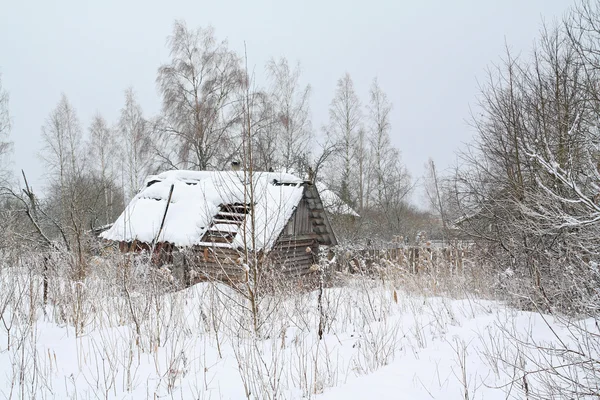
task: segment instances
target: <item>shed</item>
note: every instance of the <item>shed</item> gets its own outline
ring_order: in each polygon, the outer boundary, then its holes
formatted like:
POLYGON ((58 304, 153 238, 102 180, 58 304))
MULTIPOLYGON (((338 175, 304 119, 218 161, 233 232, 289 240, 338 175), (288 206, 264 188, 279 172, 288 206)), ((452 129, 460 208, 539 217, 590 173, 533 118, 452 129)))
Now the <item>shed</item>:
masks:
POLYGON ((312 183, 290 174, 275 172, 219 171, 189 171, 175 170, 148 177, 143 187, 132 200, 110 229, 100 234, 103 239, 119 243, 120 251, 152 251, 159 263, 183 264, 184 275, 238 281, 245 278, 246 254, 257 254, 261 265, 291 276, 300 276, 310 273, 320 247, 338 244, 326 214, 317 187, 312 183))

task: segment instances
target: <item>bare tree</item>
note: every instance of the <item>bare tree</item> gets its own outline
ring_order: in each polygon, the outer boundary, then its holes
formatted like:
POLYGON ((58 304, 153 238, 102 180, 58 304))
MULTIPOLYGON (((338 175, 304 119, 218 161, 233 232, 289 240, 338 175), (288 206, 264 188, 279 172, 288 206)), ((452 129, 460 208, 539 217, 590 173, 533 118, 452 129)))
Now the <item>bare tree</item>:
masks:
POLYGON ((273 103, 266 92, 254 89, 250 91, 251 101, 247 104, 244 99, 239 100, 238 106, 240 106, 239 115, 244 116, 244 124, 240 126, 242 134, 240 143, 235 146, 235 152, 230 156, 234 158, 240 157, 244 158, 251 145, 253 154, 251 167, 256 170, 261 170, 268 171, 278 167, 278 156, 280 148, 277 138, 277 132, 274 128, 273 107, 273 103), (248 128, 247 123, 248 115, 252 123, 252 135, 247 134, 248 128))
POLYGON ((585 71, 594 65, 588 64, 568 39, 563 26, 543 30, 531 60, 517 60, 508 53, 503 65, 491 72, 489 83, 483 89, 481 107, 474 124, 478 132, 477 142, 462 154, 462 167, 458 175, 457 192, 463 212, 461 226, 472 237, 484 245, 496 267, 514 270, 519 278, 533 289, 528 295, 542 309, 556 307, 574 309, 586 292, 598 286, 589 262, 595 263, 600 250, 595 226, 582 221, 594 221, 597 212, 592 199, 599 192, 596 166, 598 135, 596 127, 599 103, 595 95, 598 85, 596 76, 585 71), (578 271, 574 276, 567 270, 578 271))
POLYGON ((116 193, 113 189, 118 180, 118 175, 117 157, 119 150, 116 140, 116 131, 108 126, 107 122, 100 114, 96 114, 93 119, 89 131, 89 135, 88 150, 90 154, 90 162, 91 172, 96 178, 100 180, 102 193, 103 193, 105 206, 103 223, 106 224, 112 222, 115 212, 121 210, 115 210, 114 205, 116 193))
POLYGON ((388 175, 397 155, 390 141, 389 133, 391 130, 390 115, 392 107, 378 83, 377 79, 374 79, 370 89, 370 99, 368 107, 369 127, 369 139, 371 151, 371 170, 373 189, 373 202, 376 207, 385 207, 387 195, 386 190, 388 189, 387 180, 388 175))
MULTIPOLYGON (((42 129, 42 134, 44 145, 42 156, 46 164, 50 207, 43 211, 44 217, 57 231, 54 235, 62 237, 68 248, 73 248, 76 252, 77 259, 75 264, 77 276, 82 279, 85 269, 84 254, 84 236, 86 228, 86 205, 84 192, 89 186, 80 184, 85 176, 86 159, 83 149, 82 132, 76 111, 63 93, 57 106, 51 113, 42 129)), ((35 205, 32 191, 28 187, 26 193, 31 200, 31 208, 35 205)))
POLYGON ((162 97, 164 118, 163 145, 159 150, 159 155, 163 163, 172 167, 192 168, 202 170, 220 167, 228 160, 235 147, 233 136, 234 126, 240 122, 237 108, 232 104, 237 100, 235 96, 243 80, 239 57, 228 49, 227 42, 217 42, 212 28, 189 29, 183 21, 175 21, 172 35, 168 39, 171 57, 170 63, 161 66, 158 71, 157 84, 162 97))
POLYGON ((405 221, 407 215, 413 213, 404 201, 413 188, 409 173, 401 162, 400 151, 392 145, 390 138, 391 127, 390 118, 392 106, 375 78, 370 89, 366 117, 363 122, 360 103, 354 91, 350 77, 346 74, 338 83, 338 89, 330 108, 330 124, 326 132, 329 145, 325 148, 319 161, 319 168, 325 159, 329 167, 329 186, 336 192, 344 203, 356 207, 361 218, 334 215, 332 219, 338 233, 343 232, 342 239, 354 240, 367 237, 379 240, 390 240, 392 235, 402 235, 407 228, 405 221))
POLYGON ((448 235, 446 209, 444 198, 444 192, 443 183, 435 164, 432 158, 429 159, 425 166, 424 189, 431 209, 434 210, 441 220, 442 224, 444 239, 448 240, 448 235))
POLYGON ((358 164, 356 175, 357 175, 357 197, 358 199, 357 204, 358 208, 362 211, 368 203, 368 190, 367 186, 369 181, 368 177, 370 174, 371 165, 369 144, 367 140, 365 129, 361 128, 358 132, 355 148, 356 159, 358 164))
POLYGON ((9 139, 9 136, 11 128, 11 124, 9 110, 9 95, 7 91, 3 89, 1 74, 0 77, 0 182, 6 179, 9 171, 5 171, 6 167, 6 159, 11 149, 11 143, 9 139))
POLYGON ((82 171, 84 163, 81 158, 82 134, 80 124, 75 111, 64 93, 57 106, 51 113, 42 129, 42 135, 44 146, 42 156, 46 164, 50 181, 58 187, 61 204, 61 212, 63 221, 67 219, 66 214, 69 207, 69 185, 73 183, 82 171))
POLYGON ((531 58, 514 59, 509 52, 502 65, 492 70, 488 83, 482 89, 482 103, 473 121, 478 133, 476 142, 462 154, 455 193, 463 214, 459 224, 477 243, 489 267, 509 271, 511 278, 501 284, 509 299, 518 304, 542 312, 550 312, 565 324, 567 333, 552 330, 559 345, 553 346, 525 343, 528 348, 537 347, 545 360, 532 360, 533 367, 522 374, 524 383, 549 370, 552 377, 524 389, 528 398, 575 397, 598 394, 597 352, 598 339, 594 325, 598 323, 598 301, 600 249, 600 167, 599 163, 600 139, 597 124, 600 113, 598 39, 600 35, 600 9, 597 2, 581 1, 562 24, 551 28, 544 26, 531 58), (557 356, 561 357, 561 368, 547 362, 557 356), (582 316, 591 317, 586 324, 572 323, 582 316))
POLYGON ((301 87, 299 82, 301 70, 299 63, 292 69, 284 57, 278 60, 271 59, 267 65, 267 70, 271 84, 269 92, 273 109, 273 124, 272 129, 275 146, 279 149, 277 164, 287 172, 293 170, 298 171, 304 167, 304 162, 310 152, 312 134, 309 104, 311 89, 309 85, 301 87))
POLYGON ((401 225, 400 217, 404 212, 404 199, 412 189, 410 175, 401 161, 400 152, 391 142, 390 138, 391 126, 390 117, 392 106, 375 78, 370 88, 368 110, 369 134, 368 138, 370 150, 369 157, 369 185, 366 191, 369 195, 370 205, 375 209, 393 218, 387 218, 391 231, 398 231, 401 225))
POLYGON ((353 82, 349 74, 347 72, 343 77, 338 80, 336 92, 330 106, 329 114, 330 114, 329 124, 327 132, 338 145, 339 153, 335 156, 336 164, 331 175, 339 184, 334 186, 338 191, 342 200, 349 204, 353 204, 357 198, 357 193, 354 189, 356 184, 354 171, 355 169, 356 153, 355 151, 359 133, 362 127, 362 119, 361 104, 359 99, 355 92, 353 82))
POLYGON ((142 110, 136 99, 133 89, 130 88, 125 91, 125 104, 121 111, 121 115, 119 121, 119 130, 123 147, 122 161, 123 165, 122 171, 124 175, 124 182, 127 189, 127 194, 130 199, 136 194, 140 186, 150 170, 152 162, 152 142, 150 136, 151 131, 148 127, 146 121, 143 116, 142 110))

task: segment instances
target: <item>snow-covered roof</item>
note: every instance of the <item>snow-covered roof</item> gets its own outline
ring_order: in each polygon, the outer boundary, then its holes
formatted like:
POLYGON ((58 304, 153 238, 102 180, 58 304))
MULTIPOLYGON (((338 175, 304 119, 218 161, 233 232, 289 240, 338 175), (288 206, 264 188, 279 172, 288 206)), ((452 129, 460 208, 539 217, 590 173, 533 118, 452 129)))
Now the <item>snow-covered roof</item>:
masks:
POLYGON ((257 249, 270 249, 292 215, 303 195, 303 180, 291 174, 268 172, 253 172, 254 199, 252 209, 254 214, 255 230, 251 225, 251 216, 247 216, 244 224, 227 226, 214 225, 213 219, 219 212, 223 213, 222 204, 250 204, 250 183, 245 183, 243 171, 177 171, 165 172, 158 175, 148 177, 143 188, 132 200, 110 229, 102 233, 101 237, 110 240, 131 242, 135 240, 146 243, 152 243, 158 234, 165 211, 171 186, 173 190, 163 229, 157 241, 170 243, 183 247, 201 244, 206 232, 213 223, 212 229, 236 233, 231 243, 205 243, 205 245, 231 247, 244 247, 244 237, 250 248, 253 235, 257 249))
POLYGON ((316 186, 321 198, 324 208, 331 214, 344 215, 348 215, 356 217, 359 217, 359 214, 349 205, 345 202, 334 192, 330 189, 322 182, 317 182, 316 186))

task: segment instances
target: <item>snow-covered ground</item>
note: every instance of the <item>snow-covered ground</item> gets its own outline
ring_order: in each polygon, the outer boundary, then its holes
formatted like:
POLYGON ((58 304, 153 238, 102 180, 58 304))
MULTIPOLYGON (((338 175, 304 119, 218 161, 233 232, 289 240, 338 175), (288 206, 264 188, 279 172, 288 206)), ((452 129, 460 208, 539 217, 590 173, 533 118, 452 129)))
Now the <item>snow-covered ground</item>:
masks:
MULTIPOLYGON (((318 341, 319 310, 317 292, 296 293, 290 289, 282 296, 268 296, 259 303, 259 335, 252 332, 253 318, 244 295, 220 284, 200 284, 182 291, 160 294, 156 286, 127 287, 115 279, 91 279, 80 285, 51 279, 48 307, 42 307, 42 282, 38 277, 6 269, 1 269, 0 306, 0 398, 85 399, 108 398, 235 399, 254 398, 281 399, 287 398, 344 399, 490 399, 525 398, 526 393, 544 390, 547 377, 566 388, 570 384, 551 370, 539 371, 547 366, 566 364, 566 354, 554 351, 554 346, 569 346, 577 336, 577 331, 550 316, 514 310, 500 303, 464 295, 459 300, 406 290, 393 281, 350 278, 344 287, 326 289, 323 297, 324 337, 318 341)), ((564 375, 578 373, 578 379, 585 379, 581 370, 566 367, 564 375)))

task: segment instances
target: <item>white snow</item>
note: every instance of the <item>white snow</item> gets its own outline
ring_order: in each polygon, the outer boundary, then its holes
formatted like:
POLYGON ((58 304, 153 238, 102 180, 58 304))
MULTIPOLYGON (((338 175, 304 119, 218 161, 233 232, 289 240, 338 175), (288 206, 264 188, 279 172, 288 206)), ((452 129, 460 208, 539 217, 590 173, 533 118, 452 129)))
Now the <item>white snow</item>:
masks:
MULTIPOLYGON (((169 192, 172 185, 174 189, 163 229, 158 240, 172 243, 178 246, 189 246, 198 244, 222 204, 239 203, 250 203, 250 182, 244 182, 244 171, 168 171, 155 176, 148 177, 143 188, 131 201, 125 210, 110 229, 100 235, 105 239, 130 242, 136 239, 141 242, 150 243, 155 239, 164 215, 169 192)), ((247 238, 254 234, 257 249, 270 248, 298 205, 303 193, 302 180, 294 175, 282 173, 253 172, 253 209, 255 225, 253 230, 249 215, 239 234, 235 236, 232 247, 243 247, 245 233, 247 238), (272 184, 274 181, 297 184, 293 186, 272 184)), ((232 232, 238 232, 237 228, 228 230, 232 232)))
MULTIPOLYGON (((46 307, 46 316, 37 305, 31 313, 29 293, 37 293, 33 304, 40 304, 40 279, 14 275, 5 268, 1 278, 0 306, 5 300, 8 289, 12 291, 11 303, 2 313, 4 324, 0 324, 0 398, 80 398, 138 399, 145 398, 206 399, 244 399, 249 391, 251 398, 347 400, 372 399, 499 399, 523 397, 521 369, 534 372, 547 363, 558 365, 565 362, 558 356, 548 361, 535 345, 550 347, 557 344, 556 332, 567 344, 571 333, 553 317, 511 309, 501 303, 470 298, 459 300, 432 296, 412 295, 368 279, 351 280, 347 287, 326 289, 324 293, 325 331, 323 340, 318 340, 316 332, 319 319, 316 293, 289 293, 285 297, 265 298, 261 301, 263 327, 259 336, 252 334, 252 319, 241 295, 220 284, 200 284, 183 291, 161 295, 152 290, 132 293, 129 299, 116 287, 92 280, 82 286, 64 285, 49 294, 59 300, 46 307), (70 293, 75 301, 60 301, 70 293), (138 337, 135 320, 142 331, 138 337)), ((526 375, 530 390, 541 388, 543 371, 526 375)))
POLYGON ((222 232, 226 232, 237 233, 239 230, 239 226, 235 224, 231 224, 217 223, 219 224, 214 224, 211 229, 214 229, 222 232))
POLYGON ((334 192, 330 189, 322 182, 317 181, 316 186, 324 206, 327 211, 332 214, 343 215, 348 215, 356 217, 359 217, 359 215, 351 206, 346 203, 334 192))

